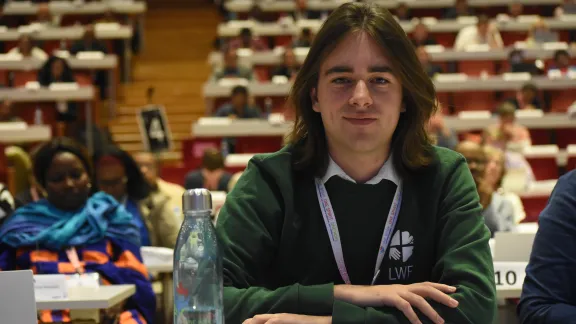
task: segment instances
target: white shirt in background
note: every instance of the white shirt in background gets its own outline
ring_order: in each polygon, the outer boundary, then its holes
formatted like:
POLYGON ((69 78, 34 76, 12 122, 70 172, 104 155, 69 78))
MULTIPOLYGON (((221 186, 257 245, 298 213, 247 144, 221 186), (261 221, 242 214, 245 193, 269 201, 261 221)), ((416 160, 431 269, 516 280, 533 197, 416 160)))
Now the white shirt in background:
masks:
POLYGON ((478 29, 476 25, 471 25, 461 29, 456 38, 455 42, 454 47, 456 51, 463 51, 470 45, 474 45, 489 44, 494 43, 497 48, 503 48, 503 41, 499 32, 495 26, 490 26, 489 29, 488 37, 485 37, 479 34, 478 29))
MULTIPOLYGON (((44 61, 48 59, 48 56, 46 52, 41 49, 37 47, 34 47, 31 52, 31 56, 36 59, 42 60, 44 61)), ((17 47, 13 48, 6 54, 21 54, 19 48, 17 47)))

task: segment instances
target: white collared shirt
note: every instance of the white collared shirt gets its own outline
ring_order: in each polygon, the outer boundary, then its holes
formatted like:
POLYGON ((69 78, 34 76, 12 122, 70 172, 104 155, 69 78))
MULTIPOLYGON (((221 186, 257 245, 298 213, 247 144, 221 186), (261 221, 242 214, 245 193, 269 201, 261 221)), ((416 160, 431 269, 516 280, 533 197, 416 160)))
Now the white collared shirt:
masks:
MULTIPOLYGON (((391 181, 395 184, 398 185, 400 181, 400 178, 396 171, 392 162, 393 161, 392 154, 390 156, 382 167, 376 175, 365 183, 373 185, 380 183, 384 179, 391 181)), ((325 174, 321 179, 324 184, 333 176, 338 176, 341 178, 351 182, 356 183, 356 181, 346 174, 338 164, 329 156, 329 162, 327 170, 325 174)))

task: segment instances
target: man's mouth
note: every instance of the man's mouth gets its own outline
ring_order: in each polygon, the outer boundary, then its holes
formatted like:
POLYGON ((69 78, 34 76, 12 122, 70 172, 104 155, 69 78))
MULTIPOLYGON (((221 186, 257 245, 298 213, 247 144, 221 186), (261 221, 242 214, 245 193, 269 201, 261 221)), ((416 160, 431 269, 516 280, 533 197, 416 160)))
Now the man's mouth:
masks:
POLYGON ((376 122, 377 119, 375 118, 355 117, 344 117, 345 120, 350 123, 354 125, 362 126, 364 125, 368 125, 372 123, 376 122))

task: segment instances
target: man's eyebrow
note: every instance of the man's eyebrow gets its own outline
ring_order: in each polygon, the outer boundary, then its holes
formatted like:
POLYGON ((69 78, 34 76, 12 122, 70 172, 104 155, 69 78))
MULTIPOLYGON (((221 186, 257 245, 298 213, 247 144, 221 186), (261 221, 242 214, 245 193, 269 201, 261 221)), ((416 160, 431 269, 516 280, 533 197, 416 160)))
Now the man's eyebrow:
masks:
POLYGON ((384 65, 380 66, 373 66, 369 68, 369 72, 386 73, 392 73, 392 69, 388 66, 384 65))
POLYGON ((335 66, 333 67, 328 69, 324 74, 325 75, 340 73, 349 73, 353 72, 353 69, 351 67, 347 66, 335 66))

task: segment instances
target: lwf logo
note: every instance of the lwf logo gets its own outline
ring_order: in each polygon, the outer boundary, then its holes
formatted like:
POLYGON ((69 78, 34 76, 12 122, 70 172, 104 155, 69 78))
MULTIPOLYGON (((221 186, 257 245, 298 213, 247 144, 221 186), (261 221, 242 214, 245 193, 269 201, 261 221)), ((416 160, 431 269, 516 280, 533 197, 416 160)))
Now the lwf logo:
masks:
MULTIPOLYGON (((389 254, 389 259, 399 261, 400 259, 402 263, 406 263, 413 254, 414 243, 414 239, 408 231, 403 231, 397 230, 392 238, 390 245, 389 254)), ((389 280, 395 281, 396 280, 403 280, 408 279, 412 271, 413 265, 405 265, 399 267, 389 268, 389 280)))

